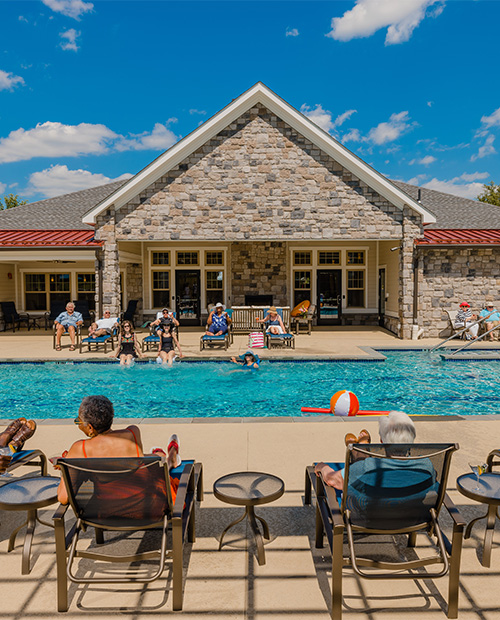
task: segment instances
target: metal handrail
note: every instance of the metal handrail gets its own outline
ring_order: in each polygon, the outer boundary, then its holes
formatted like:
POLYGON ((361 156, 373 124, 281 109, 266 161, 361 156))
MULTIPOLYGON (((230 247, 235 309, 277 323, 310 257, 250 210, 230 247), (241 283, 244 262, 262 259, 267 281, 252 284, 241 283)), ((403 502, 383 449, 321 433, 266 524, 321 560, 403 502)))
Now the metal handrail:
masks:
POLYGON ((500 324, 496 326, 495 326, 477 338, 468 342, 463 346, 455 350, 450 354, 453 355, 465 349, 470 346, 470 345, 475 344, 494 331, 500 329, 500 324))
POLYGON ((459 331, 455 333, 442 342, 428 350, 430 353, 436 350, 451 340, 461 335, 470 329, 471 327, 479 324, 486 320, 490 315, 482 318, 465 327, 459 331))

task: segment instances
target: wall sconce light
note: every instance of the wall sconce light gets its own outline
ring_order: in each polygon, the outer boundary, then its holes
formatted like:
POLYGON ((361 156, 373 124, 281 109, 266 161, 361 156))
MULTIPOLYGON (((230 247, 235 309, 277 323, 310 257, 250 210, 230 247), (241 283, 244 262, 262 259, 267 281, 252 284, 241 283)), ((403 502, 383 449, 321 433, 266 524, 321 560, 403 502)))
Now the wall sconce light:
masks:
POLYGON ((13 274, 12 273, 8 273, 8 278, 10 281, 13 277, 13 274))

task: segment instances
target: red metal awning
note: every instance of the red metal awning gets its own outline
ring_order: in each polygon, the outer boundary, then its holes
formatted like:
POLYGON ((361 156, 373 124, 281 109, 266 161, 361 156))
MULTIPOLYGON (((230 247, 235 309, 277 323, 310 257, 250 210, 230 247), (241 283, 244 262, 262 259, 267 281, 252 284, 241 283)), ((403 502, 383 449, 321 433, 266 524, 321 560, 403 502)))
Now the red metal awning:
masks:
POLYGON ((92 230, 0 230, 0 247, 85 247, 99 247, 103 243, 94 239, 95 232, 92 230))
POLYGON ((445 229, 441 230, 437 229, 429 229, 424 231, 424 238, 416 240, 416 245, 500 245, 500 230, 492 229, 445 229))

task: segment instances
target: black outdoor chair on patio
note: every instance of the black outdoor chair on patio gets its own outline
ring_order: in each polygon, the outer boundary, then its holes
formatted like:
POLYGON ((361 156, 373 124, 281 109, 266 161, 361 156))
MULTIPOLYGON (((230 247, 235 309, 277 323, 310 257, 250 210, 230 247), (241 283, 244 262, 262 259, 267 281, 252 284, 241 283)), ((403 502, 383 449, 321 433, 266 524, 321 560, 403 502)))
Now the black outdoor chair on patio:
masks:
POLYGON ((16 324, 20 330, 21 323, 25 323, 29 332, 30 328, 30 315, 27 313, 18 313, 16 309, 15 302, 12 301, 0 302, 1 309, 3 314, 4 328, 6 332, 8 324, 11 324, 14 332, 16 324))
MULTIPOLYGON (((64 519, 69 505, 60 505, 54 516, 56 548, 58 612, 68 611, 68 579, 75 584, 132 583, 149 583, 159 578, 165 569, 167 557, 172 559, 173 611, 181 610, 183 602, 183 565, 184 543, 195 541, 195 499, 202 500, 202 465, 191 461, 184 461, 180 467, 170 473, 167 463, 160 456, 146 456, 137 458, 87 458, 58 460, 69 497, 69 502, 77 518, 76 524, 66 534, 64 519), (161 529, 161 544, 159 550, 139 552, 133 555, 120 556, 96 552, 91 549, 77 550, 78 541, 81 531, 88 527, 95 528, 96 545, 104 545, 104 531, 133 532, 155 529, 161 529), (119 562, 127 564, 127 570, 114 575, 107 568, 101 577, 80 576, 73 566, 77 557, 103 562, 119 562), (159 562, 153 574, 146 575, 135 565, 140 561, 155 559, 159 562), (169 475, 181 469, 176 499, 173 504, 169 475), (167 552, 167 533, 171 529, 172 550, 167 552)), ((120 544, 114 539, 113 546, 120 544)))
POLYGON ((45 313, 44 317, 45 321, 45 330, 49 329, 49 326, 52 327, 55 320, 61 313, 65 311, 67 302, 61 301, 53 301, 50 305, 50 311, 45 313))
MULTIPOLYGON (((452 455, 459 447, 455 444, 352 444, 347 448, 342 495, 315 475, 314 466, 306 468, 305 504, 311 503, 311 492, 316 491, 316 548, 322 548, 325 532, 332 556, 332 619, 342 619, 342 576, 344 567, 351 567, 358 577, 369 579, 432 579, 449 575, 447 616, 457 619, 461 551, 465 522, 445 491, 452 455), (396 544, 395 535, 408 536, 407 546, 416 547, 417 533, 435 537, 435 545, 426 546, 418 556, 409 550, 406 561, 397 553, 394 561, 379 559, 385 547, 396 544), (443 505, 453 522, 451 543, 442 531, 438 519, 443 505), (378 542, 372 548, 378 557, 359 557, 357 547, 368 548, 367 534, 378 542), (347 535, 349 554, 344 556, 343 541, 345 531, 347 535), (439 568, 431 572, 420 569, 432 564, 439 568), (429 554, 434 547, 437 552, 429 554)), ((331 464, 336 470, 342 464, 331 464)))
POLYGON ((88 300, 78 300, 75 304, 75 311, 81 313, 84 322, 84 326, 90 324, 95 321, 95 311, 90 310, 88 300))
POLYGON ((120 314, 120 321, 122 324, 124 320, 130 321, 135 329, 134 317, 136 313, 139 300, 129 300, 126 310, 120 314))

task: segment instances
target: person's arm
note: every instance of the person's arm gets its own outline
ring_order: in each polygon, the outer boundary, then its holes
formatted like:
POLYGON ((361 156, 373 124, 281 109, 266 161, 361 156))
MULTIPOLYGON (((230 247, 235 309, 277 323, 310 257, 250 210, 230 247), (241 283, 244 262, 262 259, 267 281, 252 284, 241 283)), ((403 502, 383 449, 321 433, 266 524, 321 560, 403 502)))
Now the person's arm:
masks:
POLYGON ((140 346, 138 339, 134 337, 134 348, 140 359, 144 357, 142 352, 140 346))
MULTIPOLYGON (((83 440, 79 440, 73 444, 67 453, 66 458, 79 458, 83 456, 83 440)), ((62 504, 68 504, 68 497, 67 490, 62 476, 58 488, 57 495, 58 501, 62 504)))
POLYGON ((228 326, 231 325, 232 321, 231 317, 229 316, 227 312, 225 313, 226 315, 226 321, 228 326))
POLYGON ((241 362, 237 360, 236 357, 232 356, 234 357, 231 357, 231 362, 234 363, 238 364, 241 362))
POLYGON ((284 324, 282 319, 280 315, 278 313, 278 318, 280 327, 282 328, 283 332, 286 332, 284 324))
POLYGON ((60 322, 64 319, 64 315, 65 313, 63 312, 58 315, 54 321, 54 323, 56 326, 63 323, 60 322))
POLYGON ((268 322, 270 319, 270 314, 267 314, 265 318, 262 319, 256 318, 256 321, 260 323, 268 322))
POLYGON ((172 337, 175 345, 176 345, 179 352, 179 354, 182 359, 183 355, 183 354, 178 340, 174 333, 172 333, 172 337))
POLYGON ((115 349, 110 355, 110 357, 114 357, 116 360, 118 357, 119 353, 121 349, 121 345, 120 338, 116 348, 115 349))
POLYGON ((158 354, 160 353, 162 345, 162 333, 163 333, 160 329, 159 331, 158 329, 157 334, 159 338, 158 349, 158 354))
POLYGON ((215 311, 211 311, 207 319, 207 325, 211 325, 212 324, 212 320, 214 319, 212 319, 214 312, 215 311))
POLYGON ((175 326, 177 327, 181 324, 179 322, 173 314, 172 315, 172 321, 175 326))

